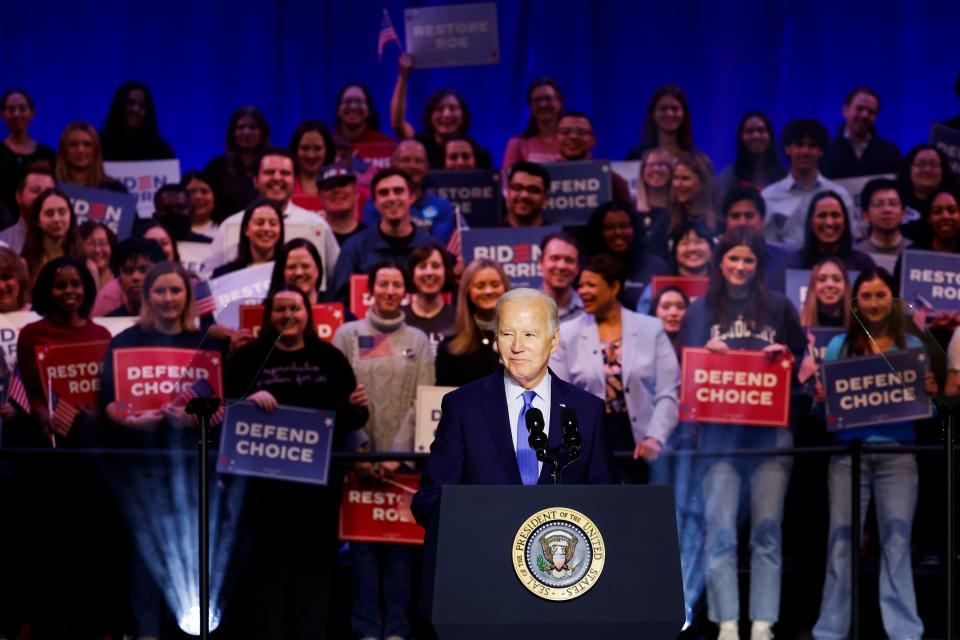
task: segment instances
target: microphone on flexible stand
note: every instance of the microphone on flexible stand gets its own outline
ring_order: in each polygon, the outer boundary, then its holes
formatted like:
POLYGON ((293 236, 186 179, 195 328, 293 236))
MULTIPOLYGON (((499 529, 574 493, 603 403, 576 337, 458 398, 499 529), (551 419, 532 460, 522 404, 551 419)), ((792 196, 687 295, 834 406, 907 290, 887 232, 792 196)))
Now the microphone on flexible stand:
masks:
POLYGON ((536 452, 536 456, 539 461, 544 462, 548 461, 547 454, 548 439, 545 433, 545 423, 543 414, 540 410, 534 407, 530 407, 525 414, 525 421, 529 434, 528 442, 530 447, 536 452))

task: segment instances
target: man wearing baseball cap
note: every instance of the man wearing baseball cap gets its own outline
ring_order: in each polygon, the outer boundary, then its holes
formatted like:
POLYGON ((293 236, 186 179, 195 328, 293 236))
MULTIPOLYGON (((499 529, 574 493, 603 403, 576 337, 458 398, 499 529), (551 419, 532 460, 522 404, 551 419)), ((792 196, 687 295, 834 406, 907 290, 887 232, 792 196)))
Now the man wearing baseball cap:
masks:
POLYGON ((358 219, 357 212, 358 192, 356 175, 352 168, 343 164, 335 164, 323 169, 319 181, 319 199, 327 221, 334 233, 338 244, 342 247, 347 239, 368 227, 358 219))

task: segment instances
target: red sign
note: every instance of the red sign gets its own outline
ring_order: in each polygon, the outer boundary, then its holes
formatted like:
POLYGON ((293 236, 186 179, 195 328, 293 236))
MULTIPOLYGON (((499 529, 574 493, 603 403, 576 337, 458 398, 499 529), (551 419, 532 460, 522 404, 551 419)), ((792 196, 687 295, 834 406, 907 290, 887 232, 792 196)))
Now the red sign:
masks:
MULTIPOLYGON (((320 338, 326 342, 331 342, 335 332, 344 322, 344 313, 342 303, 317 303, 312 306, 314 320, 320 338)), ((258 336, 262 323, 264 306, 259 304, 254 305, 244 304, 239 307, 240 329, 249 329, 254 337, 258 336)))
POLYGON ((653 294, 655 296, 662 289, 668 286, 674 286, 684 291, 691 300, 701 297, 707 293, 709 284, 709 277, 703 276, 653 276, 651 281, 653 294))
POLYGON ((725 354, 717 354, 701 348, 684 348, 682 355, 682 377, 680 403, 680 420, 710 423, 723 423, 775 427, 786 427, 788 422, 793 358, 783 357, 771 362, 766 354, 759 351, 731 351, 725 354))
POLYGON ((423 544, 425 530, 416 523, 410 509, 411 500, 420 483, 420 475, 411 473, 397 473, 392 479, 385 482, 369 477, 360 477, 353 473, 348 473, 345 480, 341 504, 339 523, 339 536, 341 540, 367 542, 378 542, 423 544))
MULTIPOLYGON (((373 298, 368 286, 368 275, 364 274, 354 274, 350 276, 350 310, 357 319, 362 319, 366 316, 367 312, 373 305, 373 298)), ((408 292, 401 302, 402 306, 408 306, 410 302, 410 295, 408 292)))
POLYGON ((177 397, 189 392, 195 382, 205 379, 216 396, 223 398, 223 391, 221 369, 221 356, 220 352, 179 348, 143 347, 115 349, 113 355, 115 399, 121 410, 129 414, 138 413, 161 408, 177 397))
POLYGON ((296 205, 300 207, 311 211, 318 212, 323 211, 319 196, 312 194, 298 193, 291 196, 291 201, 296 205))
POLYGON ((109 344, 108 340, 84 343, 45 345, 36 347, 36 356, 44 390, 52 388, 59 398, 79 407, 94 410, 97 406, 100 394, 100 381, 103 358, 109 344))

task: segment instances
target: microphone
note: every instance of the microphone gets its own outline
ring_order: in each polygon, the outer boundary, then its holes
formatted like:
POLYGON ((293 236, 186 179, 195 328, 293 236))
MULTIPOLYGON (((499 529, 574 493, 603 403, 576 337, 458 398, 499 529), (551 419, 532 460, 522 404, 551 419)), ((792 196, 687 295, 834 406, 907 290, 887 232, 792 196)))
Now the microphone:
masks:
POLYGON ((528 442, 531 448, 536 452, 538 460, 543 461, 545 460, 548 441, 546 434, 544 433, 545 423, 543 415, 541 411, 534 407, 530 407, 525 414, 525 421, 529 434, 528 442))
POLYGON ((579 457, 582 442, 582 438, 579 429, 579 421, 575 410, 566 406, 561 413, 561 422, 563 430, 563 438, 564 444, 568 450, 571 461, 579 457))

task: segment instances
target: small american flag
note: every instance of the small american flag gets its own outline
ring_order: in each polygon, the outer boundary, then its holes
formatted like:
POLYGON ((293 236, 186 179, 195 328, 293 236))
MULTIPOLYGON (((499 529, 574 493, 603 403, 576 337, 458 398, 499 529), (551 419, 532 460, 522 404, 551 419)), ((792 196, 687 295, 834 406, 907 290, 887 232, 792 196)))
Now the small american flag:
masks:
POLYGON ((18 368, 16 368, 11 377, 9 385, 8 398, 18 406, 26 413, 31 413, 31 409, 29 399, 18 368))
POLYGON ((80 414, 80 410, 73 404, 68 401, 61 399, 55 392, 51 391, 50 400, 52 420, 55 432, 67 432, 71 427, 76 417, 80 414))
POLYGON ((817 373, 818 369, 817 363, 811 355, 807 354, 802 360, 797 373, 798 381, 802 384, 805 382, 817 373))
POLYGON ((376 335, 364 335, 358 336, 359 359, 363 360, 381 357, 386 357, 392 355, 392 344, 390 338, 390 334, 380 334, 376 335))
MULTIPOLYGON (((188 388, 183 390, 172 399, 172 404, 179 406, 185 407, 191 398, 198 397, 213 397, 217 394, 207 380, 203 379, 199 379, 188 388)), ((210 420, 210 425, 221 424, 224 413, 223 401, 210 420)))
POLYGON ((383 18, 381 22, 378 39, 378 60, 382 59, 382 54, 385 47, 389 42, 396 42, 398 46, 402 48, 401 44, 396 31, 386 9, 383 9, 383 18))
POLYGON ((208 282, 203 281, 199 281, 194 284, 195 310, 197 315, 201 316, 213 313, 218 309, 211 289, 208 282))

